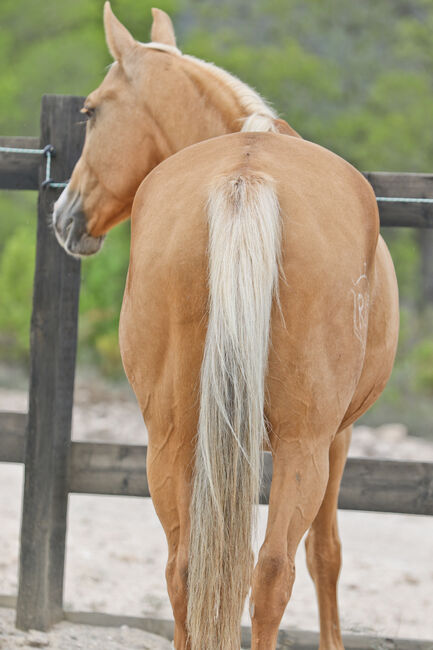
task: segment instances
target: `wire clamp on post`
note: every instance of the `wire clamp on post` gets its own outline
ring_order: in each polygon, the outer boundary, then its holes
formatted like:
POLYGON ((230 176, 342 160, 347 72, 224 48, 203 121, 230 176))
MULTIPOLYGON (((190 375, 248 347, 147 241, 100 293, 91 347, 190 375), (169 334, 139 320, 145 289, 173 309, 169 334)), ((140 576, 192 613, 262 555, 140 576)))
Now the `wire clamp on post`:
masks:
POLYGON ((55 150, 52 144, 48 144, 43 148, 42 152, 46 159, 46 167, 45 180, 41 183, 41 187, 44 189, 50 186, 54 182, 50 175, 51 173, 51 159, 55 154, 55 150))
POLYGON ((64 188, 68 185, 69 181, 63 182, 55 182, 51 177, 51 163, 52 157, 56 156, 56 151, 53 145, 48 144, 43 148, 43 153, 46 157, 46 176, 45 180, 41 184, 41 188, 45 189, 49 187, 54 188, 64 188))

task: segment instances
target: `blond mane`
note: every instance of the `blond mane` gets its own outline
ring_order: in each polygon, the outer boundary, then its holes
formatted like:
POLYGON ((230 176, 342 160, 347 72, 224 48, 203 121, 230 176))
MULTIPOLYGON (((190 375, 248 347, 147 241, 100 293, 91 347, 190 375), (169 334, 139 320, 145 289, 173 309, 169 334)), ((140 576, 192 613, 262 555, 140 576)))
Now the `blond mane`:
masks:
POLYGON ((226 86, 232 90, 247 115, 243 121, 242 131, 278 132, 274 121, 278 116, 265 100, 252 88, 230 73, 212 63, 210 63, 191 55, 185 55, 176 47, 157 42, 141 43, 146 48, 162 51, 184 58, 205 69, 214 77, 223 82, 226 86))

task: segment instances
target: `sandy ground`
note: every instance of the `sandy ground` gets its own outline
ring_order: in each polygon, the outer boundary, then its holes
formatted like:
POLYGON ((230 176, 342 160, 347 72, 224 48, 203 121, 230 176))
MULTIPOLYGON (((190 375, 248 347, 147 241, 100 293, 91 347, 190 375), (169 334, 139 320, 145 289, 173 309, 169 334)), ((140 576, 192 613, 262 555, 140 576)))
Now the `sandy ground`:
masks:
MULTIPOLYGON (((166 545, 164 536, 149 499, 71 495, 70 500, 65 587, 65 607, 70 610, 106 612, 131 616, 153 616, 172 617, 164 580, 166 545)), ((340 583, 340 598, 342 626, 345 631, 369 633, 380 636, 433 639, 433 518, 401 515, 340 511, 339 516, 344 562, 340 583)), ((84 440, 146 443, 146 437, 140 414, 131 395, 125 391, 111 393, 94 383, 77 387, 73 438, 84 440)), ((22 467, 0 463, 0 594, 15 594, 17 589, 17 569, 22 467)), ((63 623, 43 639, 52 648, 68 650, 83 648, 106 650, 170 647, 162 640, 149 639, 144 633, 126 628, 117 630, 90 628, 63 623)), ((433 461, 433 443, 408 436, 401 425, 390 425, 375 430, 359 427, 355 430, 351 455, 433 461)), ((292 598, 287 608, 282 625, 312 630, 318 630, 317 613, 314 590, 306 569, 304 547, 301 543, 296 560, 297 576, 292 598)), ((0 649, 5 650, 38 646, 13 630, 11 610, 0 610, 0 649)), ((0 410, 26 410, 25 392, 0 389, 0 410)), ((266 521, 266 507, 261 506, 259 539, 262 539, 266 521)))
POLYGON ((173 647, 166 639, 124 626, 117 628, 100 628, 84 625, 75 625, 65 622, 56 625, 53 630, 48 633, 43 633, 33 630, 27 633, 17 631, 14 626, 14 620, 15 612, 10 609, 1 609, 0 614, 0 650, 30 650, 34 648, 43 648, 55 650, 169 650, 173 647))

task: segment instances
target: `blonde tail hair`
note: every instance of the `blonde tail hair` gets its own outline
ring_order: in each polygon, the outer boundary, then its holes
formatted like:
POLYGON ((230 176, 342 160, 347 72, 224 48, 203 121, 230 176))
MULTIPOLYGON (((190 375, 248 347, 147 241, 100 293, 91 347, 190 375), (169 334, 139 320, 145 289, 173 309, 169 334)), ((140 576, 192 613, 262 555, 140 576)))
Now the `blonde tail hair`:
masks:
POLYGON ((201 373, 200 408, 194 482, 191 506, 191 528, 188 579, 188 631, 192 650, 240 650, 240 623, 244 602, 250 585, 253 561, 252 532, 255 523, 254 504, 258 503, 262 468, 262 445, 267 436, 264 415, 264 388, 267 365, 270 322, 273 297, 278 295, 278 281, 281 241, 281 224, 278 200, 271 179, 263 175, 249 174, 223 178, 210 194, 208 205, 209 235, 209 320, 201 373))

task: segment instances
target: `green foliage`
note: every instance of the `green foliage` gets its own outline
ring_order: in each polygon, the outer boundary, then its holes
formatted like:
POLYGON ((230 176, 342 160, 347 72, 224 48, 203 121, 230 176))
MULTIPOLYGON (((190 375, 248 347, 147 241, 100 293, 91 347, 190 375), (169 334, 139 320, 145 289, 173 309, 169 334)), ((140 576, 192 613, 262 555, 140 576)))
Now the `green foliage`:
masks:
POLYGON ((362 169, 398 171, 424 171, 430 168, 433 157, 433 132, 428 122, 433 98, 432 74, 433 68, 433 52, 430 44, 433 19, 433 5, 424 0, 407 2, 379 3, 372 0, 349 4, 344 0, 322 3, 315 0, 265 0, 260 3, 252 3, 247 0, 220 0, 217 4, 207 0, 192 2, 194 27, 186 39, 185 48, 228 68, 252 84, 272 102, 283 117, 305 137, 329 147, 362 169), (212 28, 213 39, 207 38, 210 23, 212 28))
POLYGON ((121 376, 122 370, 118 342, 117 328, 100 335, 95 342, 95 348, 98 354, 100 367, 103 373, 110 378, 116 378, 121 376))
MULTIPOLYGON (((106 47, 102 22, 103 0, 75 0, 69 3, 46 0, 42 3, 35 3, 30 0, 2 0, 0 7, 0 55, 2 63, 0 70, 0 133, 11 135, 33 135, 39 132, 39 107, 43 93, 58 93, 86 95, 101 82, 111 58, 106 47)), ((139 40, 149 40, 152 1, 118 0, 112 4, 119 18, 129 26, 139 40)), ((158 5, 175 15, 177 3, 173 0, 162 0, 158 5)))
POLYGON ((37 196, 35 192, 10 191, 8 192, 4 191, 0 193, 0 257, 8 240, 19 227, 26 226, 33 232, 36 221, 36 210, 37 196))
POLYGON ((412 351, 412 362, 413 360, 415 370, 414 385, 415 390, 419 390, 425 392, 433 396, 433 341, 430 337, 419 342, 412 351))
POLYGON ((10 359, 28 356, 28 346, 35 253, 35 234, 27 226, 19 226, 7 241, 0 259, 0 297, 2 305, 0 312, 0 351, 2 358, 10 359))
POLYGON ((382 233, 389 247, 394 263, 399 287, 400 301, 401 305, 406 305, 414 307, 421 301, 419 276, 420 272, 420 256, 417 238, 417 232, 412 229, 403 229, 399 228, 391 229, 383 229, 382 233))
MULTIPOLYGON (((102 21, 103 0, 76 0, 72 3, 59 3, 54 0, 46 0, 43 5, 24 0, 19 3, 9 0, 2 0, 0 7, 0 53, 2 64, 0 71, 0 134, 34 135, 39 133, 39 106, 43 93, 87 94, 100 83, 111 60, 105 42, 102 21)), ((33 232, 36 221, 36 194, 28 192, 0 192, 0 358, 26 359, 28 354, 28 335, 33 277, 34 242, 33 232)), ((118 228, 105 244, 102 252, 96 258, 83 262, 80 307, 79 357, 86 362, 96 363, 112 376, 121 372, 117 335, 119 313, 129 255, 129 228, 127 224, 118 228)), ((135 37, 144 41, 149 40, 152 2, 148 0, 138 3, 132 0, 119 0, 113 3, 117 15, 134 33, 135 37)), ((161 0, 158 5, 175 16, 179 3, 174 0, 161 0)))
POLYGON ((98 255, 83 262, 82 267, 82 284, 80 300, 80 329, 79 333, 81 345, 80 355, 82 359, 96 361, 104 371, 113 376, 121 373, 121 364, 118 346, 117 333, 120 307, 123 294, 128 263, 129 243, 129 223, 124 223, 116 229, 116 233, 107 238, 101 251, 98 255))

